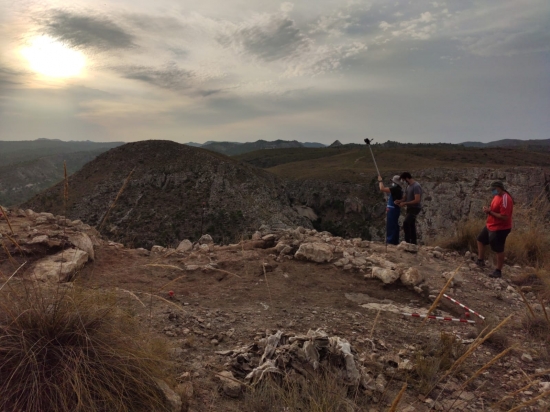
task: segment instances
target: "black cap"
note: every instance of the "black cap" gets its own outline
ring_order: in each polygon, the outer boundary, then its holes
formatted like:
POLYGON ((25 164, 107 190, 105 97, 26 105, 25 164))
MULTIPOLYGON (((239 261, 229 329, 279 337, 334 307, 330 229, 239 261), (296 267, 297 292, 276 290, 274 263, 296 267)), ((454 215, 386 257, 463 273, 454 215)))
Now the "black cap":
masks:
POLYGON ((490 188, 499 188, 503 190, 505 190, 504 184, 500 181, 493 181, 490 186, 490 188))

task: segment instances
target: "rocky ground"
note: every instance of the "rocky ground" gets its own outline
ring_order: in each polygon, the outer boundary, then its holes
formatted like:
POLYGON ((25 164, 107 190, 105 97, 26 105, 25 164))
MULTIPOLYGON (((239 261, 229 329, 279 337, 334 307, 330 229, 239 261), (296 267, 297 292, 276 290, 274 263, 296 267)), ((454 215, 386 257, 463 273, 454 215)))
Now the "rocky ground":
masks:
POLYGON ((172 346, 174 386, 189 399, 188 411, 247 411, 249 388, 266 368, 271 373, 306 370, 315 374, 318 364, 331 366, 342 378, 342 382, 358 387, 363 402, 358 410, 386 411, 406 381, 408 385, 397 411, 459 410, 508 410, 532 399, 532 404, 520 410, 547 411, 550 403, 544 396, 550 388, 550 356, 543 336, 534 336, 524 320, 528 309, 522 299, 521 291, 536 316, 545 316, 534 286, 515 286, 511 280, 532 270, 528 268, 505 266, 503 279, 492 279, 473 263, 473 255, 464 256, 438 248, 421 246, 417 251, 406 245, 392 246, 362 240, 333 237, 330 233, 301 228, 274 232, 263 226, 252 238, 233 245, 220 246, 204 235, 198 243, 182 241, 177 250, 154 245, 151 250, 128 248, 100 237, 92 227, 60 216, 13 209, 7 212, 10 224, 0 217, 0 271, 5 279, 26 261, 10 282, 23 283, 34 280, 48 284, 76 285, 103 290, 116 290, 120 305, 130 307, 148 329, 167 338, 172 346), (433 391, 422 390, 422 360, 430 357, 429 348, 442 341, 442 336, 450 337, 457 352, 464 353, 487 323, 494 326, 511 314, 513 318, 473 352, 459 368, 440 381, 433 380, 433 391), (426 313, 446 283, 450 283, 446 293, 485 316, 486 323, 443 298, 433 314, 477 322, 473 323, 418 319, 401 313, 426 313), (460 386, 489 361, 508 347, 514 347, 464 388, 460 386), (492 406, 510 394, 511 398, 492 406))

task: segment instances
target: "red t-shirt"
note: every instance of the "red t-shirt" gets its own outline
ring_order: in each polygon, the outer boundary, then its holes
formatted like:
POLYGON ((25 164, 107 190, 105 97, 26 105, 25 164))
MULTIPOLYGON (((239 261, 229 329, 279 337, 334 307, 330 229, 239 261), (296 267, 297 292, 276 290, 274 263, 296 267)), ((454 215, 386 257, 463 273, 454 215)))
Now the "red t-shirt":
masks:
POLYGON ((496 213, 507 216, 509 218, 505 220, 499 219, 489 214, 487 218, 487 228, 492 231, 512 229, 512 223, 513 201, 511 197, 508 193, 504 192, 503 191, 502 195, 495 195, 491 203, 490 211, 496 213))

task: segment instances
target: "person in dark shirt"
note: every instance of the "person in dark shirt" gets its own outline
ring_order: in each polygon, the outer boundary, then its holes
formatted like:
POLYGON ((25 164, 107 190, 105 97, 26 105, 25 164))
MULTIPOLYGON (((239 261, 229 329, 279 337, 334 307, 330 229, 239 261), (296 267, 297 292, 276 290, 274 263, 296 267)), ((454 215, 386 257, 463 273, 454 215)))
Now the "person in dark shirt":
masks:
POLYGON ((405 172, 400 175, 400 179, 407 182, 408 186, 402 199, 394 202, 400 206, 407 206, 406 217, 403 226, 405 234, 405 242, 413 244, 417 244, 416 220, 416 216, 420 213, 422 204, 421 199, 423 191, 419 183, 414 180, 409 172, 405 172))
POLYGON ((397 175, 392 178, 392 183, 390 187, 385 187, 381 176, 379 174, 378 178, 380 191, 389 194, 386 211, 387 212, 386 227, 386 243, 395 245, 399 244, 399 217, 401 212, 401 208, 395 204, 395 200, 403 199, 403 191, 400 184, 400 177, 397 175))

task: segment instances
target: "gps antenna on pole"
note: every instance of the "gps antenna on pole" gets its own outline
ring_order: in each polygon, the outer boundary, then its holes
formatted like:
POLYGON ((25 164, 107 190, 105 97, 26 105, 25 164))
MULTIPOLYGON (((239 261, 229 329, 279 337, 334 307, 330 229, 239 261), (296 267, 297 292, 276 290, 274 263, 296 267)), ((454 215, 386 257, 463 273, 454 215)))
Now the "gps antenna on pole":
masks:
MULTIPOLYGON (((365 138, 364 141, 367 145, 368 146, 374 163, 378 176, 381 176, 371 147, 371 139, 365 138)), ((385 238, 386 254, 387 252, 387 248, 388 242, 387 238, 387 234, 386 232, 385 238)), ((384 197, 387 201, 386 193, 384 193, 384 197)), ((386 227, 387 225, 387 215, 386 213, 386 227)))
POLYGON ((380 173, 371 147, 371 139, 365 138, 364 141, 367 145, 369 148, 374 164, 377 172, 380 177, 380 173))

